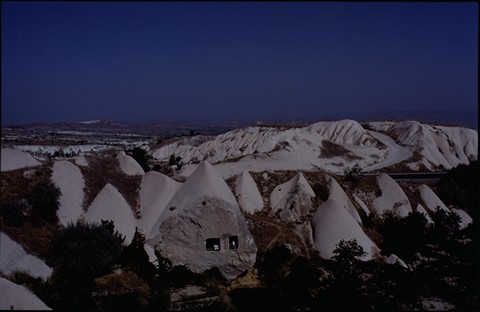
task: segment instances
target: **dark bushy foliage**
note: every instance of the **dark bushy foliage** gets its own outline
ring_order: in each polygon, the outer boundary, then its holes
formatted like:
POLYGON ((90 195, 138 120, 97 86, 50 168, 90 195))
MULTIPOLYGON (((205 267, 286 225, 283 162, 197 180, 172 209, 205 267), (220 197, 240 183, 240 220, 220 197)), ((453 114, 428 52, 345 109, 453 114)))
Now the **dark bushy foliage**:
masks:
POLYGON ((418 212, 411 212, 405 217, 401 217, 391 212, 387 211, 383 216, 383 221, 380 226, 380 233, 383 238, 383 242, 380 247, 385 254, 395 254, 405 261, 411 261, 416 253, 422 251, 425 245, 427 233, 428 233, 428 224, 424 215, 418 212))
POLYGON ((354 166, 350 168, 346 168, 344 171, 344 179, 348 181, 355 182, 358 180, 358 177, 363 175, 364 174, 364 170, 357 164, 354 165, 354 166))
POLYGON ((329 197, 329 190, 328 185, 321 183, 316 183, 312 186, 313 192, 314 190, 315 195, 323 201, 327 201, 329 197))
POLYGON ((47 179, 43 179, 35 185, 28 199, 28 203, 32 206, 32 216, 33 220, 37 222, 41 220, 51 224, 54 224, 58 222, 57 211, 59 207, 59 199, 61 195, 61 191, 54 183, 47 179))
POLYGON ((84 224, 77 222, 75 225, 71 224, 56 233, 52 241, 52 245, 51 254, 48 260, 49 264, 57 268, 61 267, 63 269, 70 272, 80 272, 85 275, 93 277, 108 273, 112 270, 112 266, 122 252, 124 239, 118 233, 113 231, 113 222, 105 222, 101 225, 89 224, 84 224))
POLYGON ((127 152, 131 157, 135 159, 145 172, 151 171, 150 170, 150 161, 152 158, 145 150, 139 147, 135 147, 134 149, 127 152))
POLYGON ((24 223, 26 218, 27 206, 24 202, 16 201, 10 201, 5 203, 1 206, 0 213, 0 218, 7 226, 18 227, 22 226, 24 223))
POLYGON ((278 245, 268 250, 265 254, 261 255, 257 255, 257 259, 261 259, 258 262, 259 276, 269 284, 274 284, 282 277, 287 273, 289 269, 289 265, 293 258, 291 251, 284 245, 278 245))
POLYGON ((48 264, 54 268, 53 274, 48 283, 48 290, 49 296, 46 300, 53 308, 68 309, 91 309, 95 306, 91 296, 95 288, 94 278, 112 272, 113 266, 117 261, 123 249, 123 239, 113 228, 113 222, 102 222, 102 225, 84 224, 78 222, 75 224, 71 224, 55 233, 52 243, 51 252, 47 260, 48 264))
POLYGON ((128 246, 123 248, 122 254, 120 255, 119 262, 123 267, 129 268, 135 272, 141 277, 147 280, 151 279, 155 272, 155 267, 150 261, 147 253, 144 248, 145 240, 145 236, 136 230, 134 237, 132 241, 128 246))
POLYGON ((455 205, 467 211, 475 219, 479 205, 479 199, 478 192, 479 188, 478 179, 480 175, 480 170, 478 160, 467 165, 460 165, 447 172, 447 174, 440 179, 437 184, 437 193, 443 202, 448 205, 455 205))

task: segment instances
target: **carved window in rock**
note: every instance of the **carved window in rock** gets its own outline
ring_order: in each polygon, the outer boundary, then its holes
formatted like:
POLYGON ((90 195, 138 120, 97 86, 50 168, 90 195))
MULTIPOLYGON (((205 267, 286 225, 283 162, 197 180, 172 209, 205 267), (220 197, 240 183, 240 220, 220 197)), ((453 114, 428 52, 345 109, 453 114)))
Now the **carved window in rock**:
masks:
POLYGON ((220 249, 220 238, 208 238, 206 241, 206 250, 209 251, 219 251, 220 249))
POLYGON ((231 250, 235 250, 238 249, 238 236, 230 236, 229 239, 229 247, 231 250))

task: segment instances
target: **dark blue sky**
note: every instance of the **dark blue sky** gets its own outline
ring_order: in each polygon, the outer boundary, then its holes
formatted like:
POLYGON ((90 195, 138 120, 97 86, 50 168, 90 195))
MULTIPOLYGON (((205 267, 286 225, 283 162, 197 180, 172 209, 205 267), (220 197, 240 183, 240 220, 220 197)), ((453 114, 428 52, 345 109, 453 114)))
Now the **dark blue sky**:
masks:
POLYGON ((117 2, 1 2, 2 66, 2 124, 41 121, 77 121, 97 119, 137 122, 167 120, 289 119, 344 115, 355 119, 355 113, 406 110, 478 110, 478 3, 367 3, 225 2, 221 3, 117 2))

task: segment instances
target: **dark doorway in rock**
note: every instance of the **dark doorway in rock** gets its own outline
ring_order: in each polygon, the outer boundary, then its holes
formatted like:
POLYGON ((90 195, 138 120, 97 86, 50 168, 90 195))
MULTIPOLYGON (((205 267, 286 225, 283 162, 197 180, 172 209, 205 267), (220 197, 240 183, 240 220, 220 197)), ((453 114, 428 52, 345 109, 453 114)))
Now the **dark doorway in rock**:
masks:
POLYGON ((220 238, 208 238, 206 241, 206 250, 209 251, 219 251, 220 249, 220 238))
POLYGON ((232 250, 236 250, 238 247, 238 236, 230 236, 229 239, 229 248, 232 250))

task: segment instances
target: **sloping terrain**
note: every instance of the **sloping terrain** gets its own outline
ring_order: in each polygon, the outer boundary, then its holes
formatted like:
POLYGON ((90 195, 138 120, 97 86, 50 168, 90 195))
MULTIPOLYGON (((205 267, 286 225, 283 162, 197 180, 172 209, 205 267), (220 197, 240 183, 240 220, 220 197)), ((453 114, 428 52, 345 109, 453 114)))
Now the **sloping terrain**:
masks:
POLYGON ((15 284, 4 278, 0 278, 0 293, 2 294, 0 297, 0 310, 52 310, 44 303, 34 294, 30 290, 23 286, 15 284))
MULTIPOLYGON (((25 205, 24 224, 10 225, 2 209, 1 225, 7 228, 1 233, 0 258, 2 275, 17 284, 12 272, 21 270, 34 277, 48 278, 52 271, 39 257, 46 258, 52 233, 70 223, 80 222, 99 223, 103 220, 113 220, 116 230, 126 237, 125 245, 132 243, 136 227, 146 236, 145 249, 150 262, 157 264, 155 250, 173 264, 200 274, 215 268, 229 281, 242 281, 245 272, 265 283, 261 265, 269 255, 286 265, 292 264, 275 253, 282 248, 296 257, 302 257, 320 266, 331 261, 340 240, 356 240, 366 253, 362 258, 367 266, 395 265, 395 269, 417 270, 415 260, 433 271, 437 269, 432 261, 444 253, 439 244, 427 244, 425 249, 413 254, 413 261, 393 247, 382 245, 389 239, 384 233, 383 215, 387 210, 405 218, 413 211, 423 213, 429 225, 421 235, 435 227, 434 212, 438 208, 448 213, 453 211, 460 216, 460 232, 450 242, 466 245, 470 242, 464 236, 471 232, 469 226, 474 221, 460 206, 443 203, 435 180, 419 181, 397 181, 388 175, 393 166, 409 171, 448 168, 477 159, 477 132, 469 129, 426 125, 416 122, 371 122, 363 126, 351 120, 321 122, 302 128, 252 127, 231 131, 215 137, 197 136, 167 139, 165 144, 153 141, 151 171, 145 173, 133 158, 117 150, 74 157, 60 156, 51 161, 37 161, 27 153, 2 148, 2 191, 7 199, 25 205), (51 179, 62 192, 58 212, 59 224, 35 224, 25 216, 29 214, 28 191, 11 192, 28 183, 30 191, 38 179, 51 179), (369 174, 350 177, 343 172, 358 163, 369 174), (42 231, 46 233, 41 251, 31 237, 42 231), (3 162, 22 165, 14 170, 3 171, 3 162), (180 162, 170 163, 171 155, 182 157, 180 162), (23 164, 23 159, 35 160, 23 164), (42 165, 31 170, 30 165, 42 165), (16 159, 17 152, 23 155, 16 159)), ((402 242, 407 231, 403 230, 392 237, 402 242)), ((128 248, 142 248, 137 241, 128 248)), ((299 274, 298 267, 292 266, 292 274, 299 274)), ((461 256, 468 253, 462 249, 457 253, 461 256)), ((435 231, 436 235, 442 235, 441 229, 435 231)), ((287 279, 291 272, 284 272, 287 279)))
POLYGON ((49 267, 40 259, 27 253, 22 246, 10 238, 9 236, 2 232, 0 232, 0 271, 7 276, 17 271, 21 271, 35 277, 39 277, 45 280, 52 274, 52 268, 49 267))
POLYGON ((9 148, 2 148, 0 157, 1 161, 1 171, 8 171, 26 167, 30 167, 40 165, 40 163, 36 160, 28 153, 20 151, 15 149, 9 148))
POLYGON ((411 169, 415 170, 423 166, 430 170, 441 168, 450 169, 460 164, 467 164, 471 161, 478 159, 478 132, 472 129, 457 127, 437 126, 425 124, 415 121, 405 121, 401 122, 372 122, 368 123, 369 126, 378 131, 389 133, 395 137, 397 143, 407 148, 418 155, 416 160, 407 163, 411 169))

